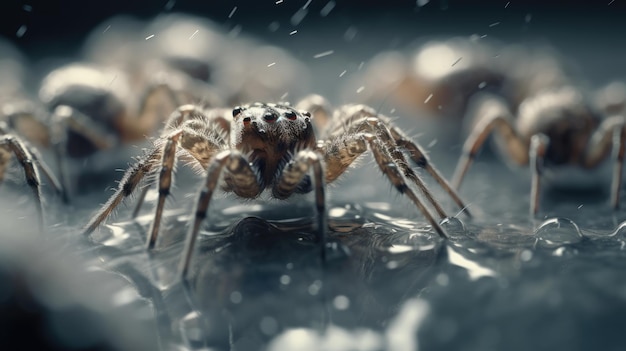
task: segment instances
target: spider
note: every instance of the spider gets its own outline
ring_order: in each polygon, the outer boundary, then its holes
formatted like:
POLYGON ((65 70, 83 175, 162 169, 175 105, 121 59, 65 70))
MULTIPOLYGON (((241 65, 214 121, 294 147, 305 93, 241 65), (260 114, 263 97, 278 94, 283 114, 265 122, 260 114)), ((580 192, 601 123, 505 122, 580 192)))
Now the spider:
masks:
POLYGON ((533 216, 539 209, 540 186, 545 166, 560 167, 569 165, 590 169, 596 167, 609 156, 612 149, 614 165, 610 202, 613 208, 618 209, 626 142, 626 134, 624 117, 620 115, 607 116, 578 89, 571 86, 564 86, 559 88, 549 89, 540 92, 521 103, 514 118, 513 113, 503 100, 492 95, 477 96, 474 109, 470 113, 477 121, 473 130, 465 142, 452 182, 458 190, 465 175, 479 150, 492 132, 496 133, 497 146, 504 151, 506 156, 519 165, 530 165, 532 174, 530 212, 533 216))
MULTIPOLYGON (((567 81, 566 66, 554 51, 546 47, 504 45, 484 39, 455 37, 444 40, 432 40, 425 43, 410 54, 394 51, 382 53, 373 58, 366 68, 365 72, 358 82, 354 82, 348 88, 351 93, 358 92, 354 97, 369 100, 389 97, 401 106, 418 109, 434 117, 461 120, 471 96, 477 93, 487 91, 503 97, 512 106, 516 106, 531 93, 540 89, 560 85, 567 81), (359 86, 363 87, 362 91, 354 89, 359 86)), ((439 125, 434 128, 441 129, 439 125)))
POLYGON ((147 23, 134 20, 125 16, 112 18, 93 31, 85 47, 85 55, 90 61, 113 67, 120 67, 127 72, 152 75, 154 68, 146 67, 148 63, 181 73, 191 79, 212 86, 229 105, 235 105, 243 101, 273 99, 290 94, 301 95, 307 90, 309 71, 305 65, 283 49, 240 35, 234 40, 225 32, 223 27, 204 18, 179 14, 167 14, 159 16, 147 23), (145 33, 145 36, 128 35, 137 32, 145 33))
MULTIPOLYGON (((0 75, 2 79, 0 86, 0 183, 4 180, 8 168, 13 156, 17 160, 23 169, 27 184, 32 190, 38 215, 39 230, 43 232, 44 224, 44 214, 42 201, 41 180, 40 173, 41 170, 57 194, 62 194, 60 183, 34 147, 23 139, 24 134, 16 130, 17 115, 12 111, 16 107, 24 111, 34 111, 33 107, 25 96, 23 85, 26 77, 26 67, 21 63, 25 60, 18 51, 10 45, 0 40, 0 75)), ((28 132, 28 127, 23 131, 28 132)))
POLYGON ((27 184, 31 189, 33 193, 36 205, 38 216, 39 231, 43 233, 44 225, 44 213, 42 200, 41 183, 41 177, 38 169, 40 169, 48 180, 58 195, 63 193, 62 186, 47 164, 43 161, 37 150, 30 145, 9 128, 7 124, 4 120, 0 120, 0 183, 4 180, 5 174, 10 164, 11 156, 15 156, 23 169, 27 184))
MULTIPOLYGON (((356 159, 367 151, 371 151, 379 168, 400 193, 406 195, 422 213, 440 236, 446 237, 446 233, 409 184, 414 184, 435 209, 440 220, 448 217, 419 176, 410 168, 402 151, 407 151, 414 162, 429 172, 463 210, 467 207, 432 164, 422 148, 390 123, 389 119, 364 105, 347 105, 337 109, 326 127, 321 139, 316 138, 310 113, 296 109, 285 103, 255 103, 236 107, 232 111, 232 119, 227 116, 229 110, 219 109, 204 110, 194 105, 182 105, 171 115, 160 138, 155 143, 155 147, 126 171, 113 195, 91 219, 84 229, 85 236, 94 231, 124 199, 130 196, 147 175, 158 173, 158 198, 153 221, 148 233, 147 248, 153 249, 157 241, 165 199, 170 193, 172 174, 177 155, 206 171, 206 180, 201 189, 194 212, 194 218, 187 234, 186 248, 181 261, 181 277, 185 277, 188 271, 196 239, 202 222, 205 218, 213 194, 222 178, 221 189, 243 198, 256 198, 265 190, 270 191, 273 198, 285 199, 294 194, 314 192, 317 217, 317 228, 323 256, 325 248, 326 215, 325 210, 325 184, 335 181, 356 159)), ((140 206, 146 191, 146 186, 138 202, 140 206)))
POLYGON ((103 150, 145 139, 145 135, 154 135, 160 123, 166 119, 170 112, 182 103, 191 101, 196 98, 186 91, 196 91, 198 86, 171 71, 155 70, 152 79, 143 82, 143 89, 137 89, 141 94, 134 94, 128 76, 121 71, 84 63, 74 63, 52 70, 42 81, 39 92, 39 100, 45 107, 42 112, 32 107, 37 104, 8 104, 5 109, 9 111, 8 117, 15 129, 29 140, 45 147, 51 147, 55 154, 61 183, 64 187, 63 196, 64 201, 69 202, 65 161, 68 157, 72 159, 83 159, 103 150), (139 95, 137 99, 128 98, 135 95, 139 95), (139 101, 135 105, 130 101, 139 101))

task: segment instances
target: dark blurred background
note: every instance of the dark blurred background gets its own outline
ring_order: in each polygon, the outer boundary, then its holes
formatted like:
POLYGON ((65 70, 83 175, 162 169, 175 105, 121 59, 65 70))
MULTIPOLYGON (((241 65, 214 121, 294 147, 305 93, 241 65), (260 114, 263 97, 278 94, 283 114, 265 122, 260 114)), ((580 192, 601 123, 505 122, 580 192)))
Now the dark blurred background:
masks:
POLYGON ((297 26, 301 31, 312 28, 321 29, 328 24, 344 23, 385 32, 391 28, 377 26, 383 23, 400 25, 392 30, 406 31, 410 35, 447 32, 451 33, 470 30, 498 36, 510 36, 520 38, 552 32, 556 35, 568 34, 577 36, 581 45, 609 40, 598 34, 615 34, 617 38, 625 27, 626 6, 624 0, 525 1, 491 0, 487 1, 445 0, 361 0, 231 0, 209 1, 185 0, 139 0, 135 1, 113 0, 7 0, 0 3, 0 33, 31 54, 40 54, 43 50, 57 52, 77 44, 89 30, 113 15, 128 14, 147 19, 165 12, 184 12, 210 18, 228 27, 241 26, 243 31, 269 37, 268 26, 273 20, 288 26, 291 18, 299 9, 306 7, 307 14, 297 26), (324 17, 319 12, 330 3, 334 3, 332 10, 324 17), (25 25, 25 32, 18 36, 19 29, 25 25))
MULTIPOLYGON (((319 72, 318 78, 333 87, 340 72, 326 72, 328 68, 343 65, 350 71, 382 50, 404 48, 423 37, 468 36, 475 34, 507 42, 539 42, 553 45, 566 57, 579 64, 583 75, 599 86, 611 80, 626 78, 626 68, 620 69, 626 61, 622 33, 626 33, 626 3, 622 0, 530 1, 500 0, 478 1, 454 0, 389 0, 385 1, 305 0, 225 0, 217 1, 171 0, 104 1, 96 0, 8 0, 0 3, 0 34, 11 41, 36 63, 44 57, 72 57, 83 42, 84 37, 96 26, 114 15, 127 14, 146 20, 167 12, 182 12, 209 18, 228 30, 260 38, 272 44, 282 46, 309 65, 314 72, 319 72), (313 55, 333 49, 334 54, 321 60, 313 60, 313 55), (296 29, 298 34, 290 35, 296 29)), ((325 89, 321 84, 315 84, 316 89, 325 89)))

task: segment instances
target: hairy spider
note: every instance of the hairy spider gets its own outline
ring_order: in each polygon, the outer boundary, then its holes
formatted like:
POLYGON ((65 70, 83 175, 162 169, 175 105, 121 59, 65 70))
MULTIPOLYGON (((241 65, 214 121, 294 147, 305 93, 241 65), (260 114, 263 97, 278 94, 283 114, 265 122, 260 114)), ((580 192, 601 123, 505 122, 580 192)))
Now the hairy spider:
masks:
POLYGON ((512 106, 516 106, 529 95, 541 89, 560 85, 569 80, 565 65, 556 53, 548 47, 542 47, 507 45, 481 38, 464 38, 456 37, 443 40, 429 40, 409 54, 398 51, 383 52, 374 57, 365 69, 363 75, 349 85, 347 98, 364 99, 358 101, 370 101, 380 98, 389 98, 398 105, 416 109, 437 117, 453 118, 456 122, 463 117, 469 100, 476 93, 487 91, 501 96, 512 106))
MULTIPOLYGON (((14 155, 24 171, 27 185, 31 188, 35 199, 35 204, 38 214, 39 229, 43 232, 44 222, 44 214, 42 202, 41 179, 39 173, 39 168, 58 194, 62 193, 60 183, 34 147, 23 140, 23 136, 28 136, 32 129, 24 128, 25 135, 16 130, 16 121, 13 109, 18 106, 20 110, 34 112, 34 107, 26 97, 24 86, 25 76, 27 71, 23 64, 24 59, 15 48, 0 39, 0 76, 2 80, 0 84, 0 182, 4 181, 6 172, 14 155)), ((20 125, 21 128, 27 125, 20 125)))
POLYGON ((496 132, 497 145, 502 149, 506 156, 519 165, 530 165, 532 174, 530 213, 535 215, 539 209, 540 187, 544 166, 578 166, 588 170, 598 166, 613 151, 614 166, 610 200, 612 206, 618 209, 626 140, 625 120, 623 115, 613 115, 608 117, 578 89, 570 86, 564 87, 545 90, 521 103, 515 119, 511 110, 503 100, 492 95, 477 96, 474 109, 470 112, 471 118, 477 121, 473 130, 464 144, 462 155, 458 163, 452 183, 458 190, 465 175, 479 150, 492 132, 496 132))
MULTIPOLYGON (((406 136, 389 122, 388 118, 363 105, 348 105, 338 109, 326 127, 321 139, 316 138, 310 113, 296 109, 287 104, 255 103, 237 107, 232 110, 232 119, 226 116, 229 111, 222 109, 203 110, 193 105, 186 105, 179 108, 171 115, 161 136, 156 142, 154 148, 127 170, 115 192, 85 227, 84 233, 88 234, 95 230, 123 200, 132 194, 147 175, 158 173, 158 186, 159 192, 155 214, 148 236, 147 247, 151 250, 156 244, 165 199, 169 195, 172 182, 172 172, 178 155, 206 171, 206 181, 200 192, 187 238, 186 248, 181 263, 181 271, 184 276, 187 272, 201 223, 205 219, 211 198, 223 175, 222 189, 244 198, 256 198, 267 188, 275 199, 285 199, 294 194, 314 191, 317 211, 317 226, 323 254, 325 246, 326 217, 325 208, 325 183, 333 182, 362 154, 370 149, 379 168, 400 193, 405 194, 424 215, 437 233, 445 238, 445 231, 409 185, 407 180, 416 185, 436 211, 440 220, 448 217, 419 176, 410 168, 402 151, 407 151, 414 162, 429 172, 462 209, 466 206, 431 163, 421 147, 406 136)), ((146 186, 138 201, 140 206, 147 189, 146 186)))
POLYGON ((43 232, 44 224, 44 215, 41 190, 41 178, 39 174, 38 167, 42 171, 57 194, 63 194, 62 186, 45 162, 41 158, 37 150, 23 140, 16 134, 10 130, 5 121, 0 120, 0 183, 4 180, 5 173, 10 165, 11 156, 15 156, 23 169, 27 184, 32 190, 35 200, 38 214, 39 228, 43 232))
MULTIPOLYGON (((68 185, 64 164, 66 158, 82 158, 90 156, 101 150, 145 139, 146 135, 154 135, 173 109, 181 104, 201 99, 191 95, 188 91, 204 91, 185 77, 170 71, 160 70, 156 67, 151 78, 142 82, 143 86, 132 88, 139 83, 132 82, 124 72, 94 65, 78 63, 73 63, 53 70, 43 79, 39 92, 39 100, 45 107, 39 111, 33 107, 37 103, 23 104, 9 103, 5 108, 6 116, 12 127, 29 140, 45 147, 52 147, 59 165, 59 178, 64 186, 68 185)), ((64 190, 64 201, 68 200, 69 195, 64 190)))

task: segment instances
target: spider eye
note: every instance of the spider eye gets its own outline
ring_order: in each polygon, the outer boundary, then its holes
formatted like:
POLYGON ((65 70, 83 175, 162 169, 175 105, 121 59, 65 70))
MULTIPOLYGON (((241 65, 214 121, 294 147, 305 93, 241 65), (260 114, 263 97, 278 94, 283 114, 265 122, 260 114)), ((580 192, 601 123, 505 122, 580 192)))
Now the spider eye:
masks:
POLYGON ((235 117, 241 113, 243 109, 241 108, 243 107, 238 106, 234 108, 232 112, 233 117, 235 117))
POLYGON ((278 116, 275 114, 268 112, 263 117, 265 121, 270 122, 274 122, 277 118, 278 116))
POLYGON ((311 113, 307 111, 303 111, 302 114, 307 117, 311 117, 311 113))
POLYGON ((296 113, 293 111, 288 111, 285 113, 285 117, 290 120, 295 120, 297 117, 296 113))

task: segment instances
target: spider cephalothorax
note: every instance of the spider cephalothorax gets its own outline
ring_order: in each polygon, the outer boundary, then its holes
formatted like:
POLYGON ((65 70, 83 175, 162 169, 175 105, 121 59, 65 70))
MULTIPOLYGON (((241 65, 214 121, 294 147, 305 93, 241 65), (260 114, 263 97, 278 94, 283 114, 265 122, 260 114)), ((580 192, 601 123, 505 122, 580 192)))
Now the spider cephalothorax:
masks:
MULTIPOLYGON (((206 172, 206 180, 200 191, 181 266, 182 275, 188 271, 195 241, 214 192, 221 183, 222 189, 244 198, 256 198, 267 189, 275 199, 285 199, 296 193, 314 192, 317 212, 317 224, 322 252, 324 256, 326 223, 325 202, 325 183, 333 182, 358 158, 366 152, 371 151, 379 168, 400 193, 405 194, 421 211, 438 234, 447 236, 436 217, 443 220, 447 215, 421 179, 408 164, 404 151, 420 167, 428 171, 462 209, 465 205, 431 163, 420 146, 408 138, 385 117, 365 105, 347 105, 337 109, 318 139, 314 133, 311 114, 294 108, 287 104, 256 103, 235 107, 230 118, 228 109, 202 109, 193 105, 181 106, 171 115, 161 136, 150 151, 126 172, 115 193, 84 229, 86 234, 96 229, 122 200, 132 194, 146 175, 158 173, 159 194, 155 214, 149 233, 148 249, 155 246, 163 211, 164 202, 170 191, 173 169, 178 156, 206 172), (416 187, 437 212, 437 216, 433 216, 412 188, 416 187)), ((147 191, 146 186, 141 195, 135 215, 147 191)))
POLYGON ((311 124, 311 113, 298 111, 286 104, 275 104, 255 103, 255 104, 239 106, 233 110, 233 118, 231 148, 239 150, 249 158, 259 173, 261 186, 264 187, 270 184, 276 176, 280 175, 282 168, 286 165, 296 152, 306 149, 312 149, 315 145, 316 140, 313 128, 311 124))

